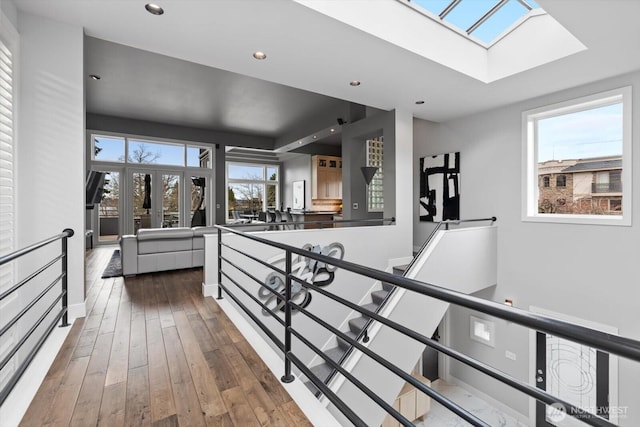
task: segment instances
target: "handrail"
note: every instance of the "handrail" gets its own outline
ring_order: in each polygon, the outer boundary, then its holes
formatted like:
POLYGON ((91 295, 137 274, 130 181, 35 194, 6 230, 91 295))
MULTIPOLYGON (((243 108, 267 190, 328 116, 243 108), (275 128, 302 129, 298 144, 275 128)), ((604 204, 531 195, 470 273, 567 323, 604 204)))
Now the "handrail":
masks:
POLYGON ((67 262, 68 254, 67 240, 74 235, 74 230, 67 228, 63 232, 0 257, 0 266, 7 264, 54 242, 61 240, 61 252, 51 260, 33 271, 29 275, 0 294, 0 302, 30 282, 59 261, 61 265, 61 273, 32 299, 12 318, 2 325, 0 332, 0 338, 18 323, 17 322, 53 289, 56 284, 61 283, 61 292, 46 309, 22 337, 18 339, 17 343, 8 349, 0 362, 0 370, 4 369, 9 362, 29 339, 52 312, 57 304, 61 302, 61 310, 53 316, 53 320, 39 337, 34 345, 9 378, 7 382, 0 391, 0 405, 3 404, 42 346, 55 327, 56 323, 61 322, 60 326, 65 327, 70 325, 68 321, 68 266, 67 262))
POLYGON ((323 225, 334 224, 366 223, 383 223, 387 221, 391 223, 395 223, 396 219, 395 217, 390 217, 388 218, 376 218, 354 219, 339 220, 313 221, 292 221, 270 222, 259 222, 239 223, 220 225, 214 225, 214 227, 220 226, 230 228, 240 228, 250 226, 287 226, 291 225, 295 226, 302 225, 320 225, 321 230, 323 225))
MULTIPOLYGON (((431 232, 427 237, 416 254, 412 259, 403 273, 403 276, 410 270, 424 252, 440 229, 444 226, 449 230, 449 225, 454 224, 458 225, 465 222, 482 222, 489 221, 493 224, 497 219, 495 216, 487 218, 453 220, 447 220, 438 222, 431 232)), ((369 317, 355 339, 355 341, 359 341, 362 339, 364 343, 369 342, 368 331, 373 322, 373 318, 369 317)), ((376 308, 375 313, 379 313, 391 299, 395 292, 396 288, 394 286, 384 298, 380 305, 376 308)), ((339 362, 341 364, 352 354, 354 347, 350 346, 348 350, 340 357, 339 362)), ((337 373, 334 369, 325 381, 328 384, 337 373)))
POLYGON ((309 258, 378 280, 445 301, 478 311, 534 329, 564 338, 640 362, 640 342, 630 339, 580 326, 540 314, 536 314, 514 307, 508 306, 427 283, 399 276, 379 270, 294 247, 283 243, 273 241, 257 236, 236 231, 223 226, 216 225, 215 227, 243 237, 309 258))
MULTIPOLYGON (((394 322, 374 312, 334 295, 328 291, 296 277, 291 271, 291 256, 295 254, 400 287, 421 294, 478 311, 601 350, 640 362, 640 341, 609 334, 501 304, 415 280, 316 253, 222 226, 217 226, 219 241, 219 268, 222 261, 220 240, 223 231, 286 251, 285 322, 285 340, 284 344, 240 301, 221 282, 221 274, 219 270, 219 299, 222 288, 267 334, 285 354, 285 373, 281 380, 288 383, 294 379, 290 369, 292 363, 338 408, 356 425, 362 425, 362 420, 355 414, 345 412, 346 407, 327 385, 304 366, 291 349, 291 335, 295 336, 304 344, 306 339, 291 325, 291 310, 294 308, 348 343, 436 400, 472 424, 478 426, 486 425, 450 402, 432 389, 424 390, 425 386, 397 368, 359 342, 359 337, 351 338, 294 302, 291 297, 291 288, 294 281, 305 287, 333 300, 400 332, 516 389, 546 404, 560 403, 565 406, 569 415, 580 415, 582 421, 595 426, 614 426, 611 422, 595 414, 591 414, 557 398, 540 389, 505 374, 497 369, 487 365, 394 322)), ((326 354, 312 345, 310 348, 336 370, 344 374, 341 363, 327 360, 326 354)), ((452 223, 497 220, 493 217, 480 219, 442 222, 447 226, 452 223)), ((408 425, 395 411, 389 411, 385 404, 380 406, 403 424, 408 425)), ((355 387, 371 397, 359 382, 351 382, 355 387)), ((224 244, 239 253, 243 252, 224 244)), ((352 379, 350 375, 344 375, 348 380, 352 379)), ((372 397, 376 403, 381 404, 377 399, 372 397)), ((440 223, 434 233, 440 228, 440 223)))

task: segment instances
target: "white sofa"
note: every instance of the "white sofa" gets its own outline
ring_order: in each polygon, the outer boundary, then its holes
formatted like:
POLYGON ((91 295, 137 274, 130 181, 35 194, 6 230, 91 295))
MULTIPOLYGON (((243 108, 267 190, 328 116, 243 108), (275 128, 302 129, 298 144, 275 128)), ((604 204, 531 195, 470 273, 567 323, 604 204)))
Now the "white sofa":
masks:
POLYGON ((176 228, 162 228, 142 229, 138 231, 137 235, 126 235, 121 237, 120 246, 123 275, 128 276, 144 273, 198 267, 204 266, 204 234, 218 232, 214 227, 197 227, 191 228, 180 227, 176 228))

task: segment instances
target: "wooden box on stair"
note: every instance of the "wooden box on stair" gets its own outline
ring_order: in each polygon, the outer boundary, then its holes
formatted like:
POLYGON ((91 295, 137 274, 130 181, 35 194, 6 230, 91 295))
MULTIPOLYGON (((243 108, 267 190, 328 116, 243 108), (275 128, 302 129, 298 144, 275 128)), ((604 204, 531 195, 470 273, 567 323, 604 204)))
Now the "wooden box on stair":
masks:
MULTIPOLYGON (((424 416, 430 409, 430 397, 418 390, 410 383, 406 383, 401 390, 392 407, 412 422, 418 419, 423 420, 424 416)), ((391 427, 402 426, 399 422, 388 413, 381 427, 391 427)), ((431 382, 426 378, 418 374, 414 373, 412 376, 429 387, 431 382)))

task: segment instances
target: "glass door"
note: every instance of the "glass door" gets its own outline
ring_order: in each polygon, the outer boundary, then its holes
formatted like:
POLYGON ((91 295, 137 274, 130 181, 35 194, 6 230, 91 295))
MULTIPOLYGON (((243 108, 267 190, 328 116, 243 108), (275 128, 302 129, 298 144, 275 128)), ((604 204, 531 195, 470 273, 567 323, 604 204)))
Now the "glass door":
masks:
POLYGON ((161 186, 159 189, 161 193, 157 195, 157 199, 162 201, 161 214, 161 222, 160 227, 165 228, 178 227, 182 225, 181 192, 181 173, 163 173, 159 175, 161 179, 161 186))
POLYGON ((151 228, 166 228, 183 226, 183 222, 182 183, 183 172, 151 170, 146 171, 134 171, 131 176, 131 189, 133 232, 137 233, 138 229, 151 228))
POLYGON ((155 206, 157 202, 154 196, 153 191, 155 187, 154 182, 154 176, 156 175, 154 171, 137 171, 132 173, 131 178, 131 187, 132 207, 133 213, 132 217, 133 225, 133 233, 136 234, 139 229, 152 228, 158 228, 158 223, 156 217, 153 213, 158 210, 155 206))
POLYGON ((97 210, 98 211, 97 226, 98 243, 112 243, 117 241, 121 235, 120 224, 121 213, 120 196, 121 180, 120 182, 121 173, 114 171, 106 171, 104 177, 104 182, 102 190, 102 197, 97 210))

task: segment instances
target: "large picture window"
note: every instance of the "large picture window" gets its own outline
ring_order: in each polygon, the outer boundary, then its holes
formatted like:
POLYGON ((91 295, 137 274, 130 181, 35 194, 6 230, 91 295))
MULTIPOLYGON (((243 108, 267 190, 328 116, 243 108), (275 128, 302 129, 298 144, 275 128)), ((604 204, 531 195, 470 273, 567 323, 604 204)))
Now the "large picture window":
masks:
POLYGON ((534 221, 596 224, 631 225, 631 88, 627 87, 528 111, 523 113, 523 220, 534 221))
POLYGON ((260 212, 268 210, 278 210, 280 198, 279 191, 279 165, 240 163, 228 163, 227 165, 227 209, 227 219, 236 219, 240 217, 253 218, 260 212))

